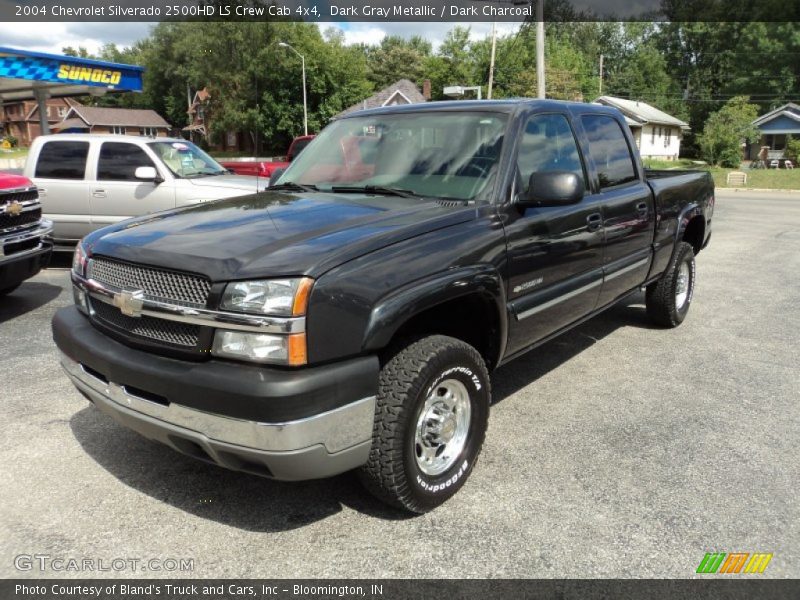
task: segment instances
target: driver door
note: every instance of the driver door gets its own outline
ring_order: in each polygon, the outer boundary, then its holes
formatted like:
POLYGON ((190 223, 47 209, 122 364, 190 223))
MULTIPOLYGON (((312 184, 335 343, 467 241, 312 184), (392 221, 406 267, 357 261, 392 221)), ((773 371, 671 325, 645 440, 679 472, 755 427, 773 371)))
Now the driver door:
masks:
POLYGON ((518 145, 517 166, 518 173, 514 197, 505 207, 505 225, 508 255, 508 296, 513 321, 509 327, 508 353, 520 351, 588 314, 595 308, 602 283, 603 235, 600 199, 591 193, 582 156, 567 115, 558 113, 533 114, 527 120, 518 145), (563 171, 575 173, 584 183, 586 191, 580 203, 564 206, 520 207, 516 202, 519 194, 525 191, 533 173, 563 171))
POLYGON ((92 226, 96 229, 129 218, 168 209, 175 207, 175 190, 172 184, 165 181, 160 183, 136 179, 135 172, 138 167, 152 167, 159 171, 155 163, 139 145, 133 143, 120 141, 121 142, 103 142, 99 150, 93 179, 90 183, 90 202, 92 226))

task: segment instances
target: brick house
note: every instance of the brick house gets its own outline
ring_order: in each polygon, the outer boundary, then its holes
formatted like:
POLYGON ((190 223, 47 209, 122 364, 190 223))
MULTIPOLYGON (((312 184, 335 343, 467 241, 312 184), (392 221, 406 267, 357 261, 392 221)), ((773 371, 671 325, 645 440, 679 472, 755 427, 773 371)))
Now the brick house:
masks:
MULTIPOLYGON (((20 146, 29 146, 34 139, 41 134, 38 106, 36 100, 25 100, 23 101, 7 101, 3 103, 0 112, 0 138, 9 135, 16 138, 20 146)), ((47 117, 51 130, 58 123, 62 121, 73 106, 80 104, 70 98, 51 98, 46 101, 47 111, 47 117)))
POLYGON ((74 103, 62 121, 52 126, 53 133, 81 133, 104 134, 137 135, 155 137, 164 137, 168 135, 171 126, 154 110, 98 107, 89 107, 74 103))

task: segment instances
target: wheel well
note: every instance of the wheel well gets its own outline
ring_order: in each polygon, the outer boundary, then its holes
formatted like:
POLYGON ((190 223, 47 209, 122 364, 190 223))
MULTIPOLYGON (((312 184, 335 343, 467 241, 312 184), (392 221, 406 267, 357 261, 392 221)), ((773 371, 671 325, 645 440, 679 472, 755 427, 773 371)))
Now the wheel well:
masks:
POLYGON ((473 294, 444 302, 415 315, 403 324, 392 337, 389 348, 404 340, 427 335, 439 334, 457 338, 473 346, 481 355, 490 371, 495 367, 499 359, 500 345, 500 324, 498 311, 493 301, 479 294, 473 294))
POLYGON ((705 224, 702 216, 696 216, 691 219, 687 225, 683 235, 683 240, 692 245, 695 254, 698 254, 702 248, 704 236, 705 224))

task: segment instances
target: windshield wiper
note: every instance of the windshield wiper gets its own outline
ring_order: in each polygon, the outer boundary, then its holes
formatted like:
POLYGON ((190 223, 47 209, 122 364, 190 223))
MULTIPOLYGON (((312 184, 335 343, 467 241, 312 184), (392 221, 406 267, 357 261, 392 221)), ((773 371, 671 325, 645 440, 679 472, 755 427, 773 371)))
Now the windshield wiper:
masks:
POLYGON ((287 182, 279 184, 269 186, 266 190, 275 190, 298 191, 303 191, 307 192, 318 191, 317 186, 312 184, 301 184, 293 182, 287 182))
POLYGON ((408 198, 416 198, 421 197, 413 191, 403 189, 371 185, 367 185, 365 186, 332 186, 330 191, 334 193, 363 193, 383 195, 390 195, 408 198))

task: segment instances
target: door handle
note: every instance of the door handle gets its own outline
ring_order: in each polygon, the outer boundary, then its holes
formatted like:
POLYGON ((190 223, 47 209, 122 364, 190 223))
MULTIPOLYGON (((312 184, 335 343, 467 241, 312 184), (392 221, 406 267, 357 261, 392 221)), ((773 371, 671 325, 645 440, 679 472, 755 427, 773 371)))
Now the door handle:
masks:
POLYGON ((99 198, 103 198, 107 197, 106 194, 105 190, 101 189, 94 189, 92 193, 93 197, 99 198))
POLYGON ((39 188, 41 187, 37 188, 37 189, 39 196, 43 196, 47 195, 47 190, 44 188, 39 188))
POLYGON ((594 231, 600 228, 602 224, 602 217, 600 213, 595 213, 588 215, 586 220, 587 222, 587 229, 590 231, 594 231))
POLYGON ((639 215, 644 216, 648 215, 648 206, 646 202, 642 202, 638 204, 637 203, 636 209, 639 215))

